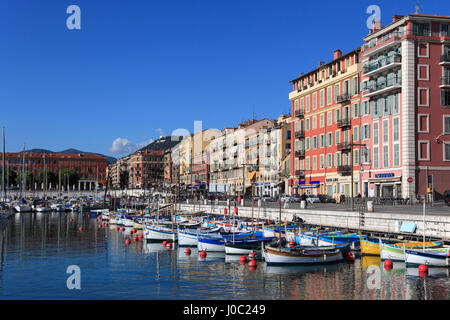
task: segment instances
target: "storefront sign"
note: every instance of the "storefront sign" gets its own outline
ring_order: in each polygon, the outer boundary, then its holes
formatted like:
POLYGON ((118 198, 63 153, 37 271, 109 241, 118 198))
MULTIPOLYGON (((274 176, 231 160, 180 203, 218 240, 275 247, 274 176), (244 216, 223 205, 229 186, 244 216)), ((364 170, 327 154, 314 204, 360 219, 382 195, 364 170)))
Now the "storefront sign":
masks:
POLYGON ((305 180, 301 181, 299 179, 298 184, 299 185, 304 185, 305 184, 305 180))
POLYGON ((394 177, 394 173, 385 173, 381 174, 375 174, 375 178, 387 178, 394 177))
POLYGON ((320 181, 309 181, 310 186, 312 184, 320 184, 320 181))

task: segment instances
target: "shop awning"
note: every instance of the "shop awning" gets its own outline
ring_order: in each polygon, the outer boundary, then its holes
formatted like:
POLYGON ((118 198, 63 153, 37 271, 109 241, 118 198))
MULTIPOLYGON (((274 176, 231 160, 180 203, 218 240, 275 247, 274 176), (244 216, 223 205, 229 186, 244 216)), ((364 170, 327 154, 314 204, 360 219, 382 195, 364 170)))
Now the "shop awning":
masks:
POLYGON ((401 181, 401 177, 391 177, 389 178, 370 178, 368 179, 369 183, 382 183, 393 182, 397 182, 401 181))

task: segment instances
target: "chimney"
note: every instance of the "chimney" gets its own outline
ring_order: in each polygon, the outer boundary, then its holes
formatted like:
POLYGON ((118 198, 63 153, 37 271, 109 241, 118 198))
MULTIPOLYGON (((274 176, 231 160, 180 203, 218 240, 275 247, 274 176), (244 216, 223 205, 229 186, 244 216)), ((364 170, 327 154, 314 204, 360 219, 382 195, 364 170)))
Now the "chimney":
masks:
POLYGON ((342 51, 339 49, 338 49, 334 51, 334 60, 335 60, 341 57, 342 55, 342 51))
POLYGON ((381 29, 381 21, 379 21, 373 20, 373 22, 372 33, 373 33, 381 29))
POLYGON ((401 15, 394 15, 393 18, 393 22, 395 22, 401 19, 402 18, 404 17, 401 15))

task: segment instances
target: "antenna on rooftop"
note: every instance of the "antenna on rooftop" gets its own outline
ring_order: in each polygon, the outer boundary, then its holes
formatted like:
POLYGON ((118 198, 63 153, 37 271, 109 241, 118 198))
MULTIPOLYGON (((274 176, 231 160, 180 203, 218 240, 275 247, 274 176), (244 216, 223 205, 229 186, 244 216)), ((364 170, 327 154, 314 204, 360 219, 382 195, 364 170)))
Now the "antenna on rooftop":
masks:
POLYGON ((421 7, 420 8, 419 1, 420 0, 416 0, 416 4, 415 8, 416 12, 414 13, 419 14, 420 12, 419 11, 421 7))

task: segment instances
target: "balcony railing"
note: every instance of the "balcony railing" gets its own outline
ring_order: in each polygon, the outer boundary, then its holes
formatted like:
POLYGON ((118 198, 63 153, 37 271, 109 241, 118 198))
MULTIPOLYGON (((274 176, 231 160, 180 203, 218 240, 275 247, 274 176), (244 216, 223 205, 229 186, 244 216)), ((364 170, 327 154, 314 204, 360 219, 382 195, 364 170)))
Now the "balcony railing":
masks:
POLYGON ((385 91, 390 91, 390 89, 396 89, 396 87, 401 87, 402 81, 401 83, 401 79, 396 77, 394 80, 377 84, 368 88, 369 92, 369 93, 364 95, 364 97, 378 95, 376 94, 387 92, 385 91))
POLYGON ((343 129, 345 129, 351 127, 351 119, 347 118, 344 118, 337 121, 337 127, 343 129))
POLYGON ((450 86, 450 76, 444 76, 446 77, 442 77, 441 80, 441 85, 444 86, 450 86))
POLYGON ((337 149, 338 151, 347 152, 351 151, 351 144, 347 142, 343 142, 345 143, 341 143, 337 145, 337 149))
POLYGON ((351 97, 349 96, 351 95, 347 93, 342 95, 337 96, 336 100, 338 104, 339 103, 343 103, 349 101, 350 101, 351 97))
POLYGON ((299 177, 300 178, 304 178, 305 176, 305 172, 302 170, 296 170, 295 172, 295 176, 299 177))
POLYGON ((337 170, 338 174, 345 176, 351 175, 351 166, 347 165, 339 165, 341 166, 337 166, 337 170))
POLYGON ((449 63, 450 63, 450 54, 446 53, 447 54, 442 54, 440 58, 440 62, 449 63))
POLYGON ((305 157, 305 150, 296 150, 295 153, 295 157, 302 159, 306 158, 305 157))
POLYGON ((394 66, 397 64, 402 62, 402 58, 400 54, 395 54, 395 55, 381 59, 375 59, 377 60, 368 65, 363 66, 362 70, 364 75, 380 69, 382 68, 387 69, 389 68, 386 66, 394 66))
POLYGON ((299 130, 295 131, 295 138, 299 138, 300 139, 305 137, 305 133, 304 130, 299 130))
POLYGON ((304 117, 304 111, 302 110, 295 110, 295 117, 302 118, 304 117))

